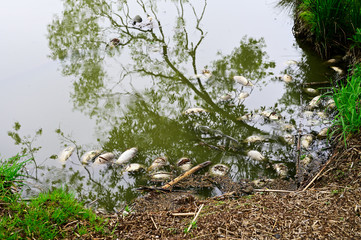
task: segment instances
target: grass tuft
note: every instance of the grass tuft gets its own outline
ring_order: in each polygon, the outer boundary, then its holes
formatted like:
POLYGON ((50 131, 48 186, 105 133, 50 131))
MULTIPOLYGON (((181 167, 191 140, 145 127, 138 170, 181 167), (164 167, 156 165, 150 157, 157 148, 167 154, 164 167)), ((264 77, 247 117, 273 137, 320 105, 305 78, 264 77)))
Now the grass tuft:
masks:
POLYGON ((342 135, 346 145, 346 139, 349 134, 359 132, 361 125, 361 85, 361 65, 355 65, 354 70, 352 76, 347 78, 347 83, 343 84, 341 83, 338 88, 334 88, 334 93, 333 98, 335 102, 338 112, 333 121, 333 126, 341 126, 342 135))

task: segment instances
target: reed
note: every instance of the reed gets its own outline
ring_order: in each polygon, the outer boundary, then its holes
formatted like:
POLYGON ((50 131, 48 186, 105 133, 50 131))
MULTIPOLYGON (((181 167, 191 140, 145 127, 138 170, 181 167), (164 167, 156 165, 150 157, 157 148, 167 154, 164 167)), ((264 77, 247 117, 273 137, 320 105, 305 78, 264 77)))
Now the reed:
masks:
POLYGON ((358 28, 361 28, 361 1, 357 0, 303 0, 300 6, 300 18, 308 25, 316 40, 323 48, 326 52, 325 54, 327 57, 327 49, 330 44, 337 42, 338 45, 349 45, 347 43, 356 33, 358 28))

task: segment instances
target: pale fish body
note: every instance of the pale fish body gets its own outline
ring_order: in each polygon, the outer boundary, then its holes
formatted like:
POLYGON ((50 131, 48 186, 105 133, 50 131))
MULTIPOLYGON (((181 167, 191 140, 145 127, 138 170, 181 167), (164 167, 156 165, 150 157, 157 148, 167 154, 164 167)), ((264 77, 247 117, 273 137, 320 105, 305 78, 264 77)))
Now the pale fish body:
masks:
POLYGON ((302 136, 301 139, 301 144, 303 148, 308 149, 310 145, 313 140, 313 136, 309 134, 302 136))
POLYGON ((291 124, 283 124, 282 126, 282 130, 287 131, 291 131, 295 130, 295 127, 291 124))
POLYGON ((274 168, 278 176, 280 176, 282 178, 286 178, 288 174, 288 169, 286 165, 282 163, 276 163, 278 164, 273 164, 273 168, 274 168))
POLYGON ((220 97, 220 100, 225 101, 227 101, 231 99, 232 98, 231 94, 228 93, 223 95, 220 97))
POLYGON ((255 150, 252 150, 247 153, 247 154, 250 158, 254 160, 261 161, 265 160, 265 157, 259 152, 255 150))
POLYGON ((287 66, 292 65, 296 65, 299 63, 297 61, 293 60, 289 60, 285 62, 285 65, 289 65, 287 66))
POLYGON ((329 67, 334 70, 334 71, 340 75, 343 75, 344 73, 344 72, 341 68, 334 66, 329 67))
POLYGON ((285 74, 282 78, 284 82, 289 83, 291 83, 293 80, 292 76, 291 76, 287 74, 285 74))
POLYGON ((87 164, 88 163, 94 158, 99 155, 103 151, 101 150, 92 150, 90 151, 89 151, 83 154, 82 158, 81 156, 81 161, 83 164, 87 164))
POLYGON ((243 76, 235 76, 233 77, 236 82, 243 85, 244 86, 254 86, 250 81, 243 76))
POLYGON ((157 172, 151 175, 151 179, 154 181, 160 181, 171 180, 169 179, 173 178, 173 174, 168 172, 160 171, 161 172, 157 172))
POLYGON ((321 124, 321 121, 320 121, 316 119, 311 119, 307 121, 307 125, 312 126, 317 126, 321 124))
POLYGON ((247 113, 249 114, 246 114, 236 119, 238 120, 242 120, 243 121, 247 120, 251 120, 255 118, 255 115, 251 113, 247 113))
POLYGON ((229 167, 223 164, 217 164, 213 166, 212 166, 209 171, 210 175, 213 176, 219 177, 220 176, 224 176, 228 173, 229 169, 229 167))
POLYGON ((254 186, 259 188, 264 187, 264 186, 273 182, 274 182, 274 179, 257 179, 251 182, 255 185, 254 186))
POLYGON ((100 155, 95 159, 94 164, 98 165, 99 164, 104 164, 112 162, 115 157, 115 155, 114 154, 110 152, 105 152, 107 153, 104 153, 100 155))
POLYGON ((319 96, 314 97, 310 102, 308 106, 312 109, 313 108, 317 107, 320 103, 320 101, 321 95, 317 95, 319 96))
POLYGON ((71 156, 75 149, 75 147, 69 146, 65 148, 59 155, 58 159, 62 162, 66 162, 70 156, 71 156))
POLYGON ((336 106, 334 99, 332 99, 332 98, 328 100, 326 106, 328 107, 326 108, 334 109, 336 106))
POLYGON ((306 118, 311 118, 313 116, 313 112, 311 111, 304 111, 303 114, 306 118))
POLYGON ((154 171, 159 169, 165 166, 169 165, 168 158, 165 156, 157 158, 156 158, 148 169, 148 171, 154 171))
POLYGON ((311 88, 306 88, 305 87, 304 92, 309 95, 315 96, 319 94, 319 91, 315 89, 311 88))
POLYGON ((239 100, 242 100, 248 97, 249 97, 250 94, 247 92, 241 92, 238 97, 239 100))
POLYGON ((116 165, 117 164, 121 165, 126 163, 128 162, 137 154, 138 150, 136 147, 132 147, 134 148, 131 148, 123 152, 116 161, 116 165))
POLYGON ((265 110, 266 111, 262 111, 260 114, 261 116, 269 118, 272 113, 271 111, 265 110))
POLYGON ((321 112, 317 112, 317 115, 322 119, 326 119, 327 118, 327 114, 325 112, 319 111, 321 112))
POLYGON ((202 108, 196 107, 194 108, 190 108, 186 110, 185 110, 184 114, 189 115, 189 114, 202 113, 206 112, 208 111, 202 108))
POLYGON ((252 136, 247 137, 244 141, 248 143, 251 143, 263 141, 266 139, 264 137, 256 135, 252 135, 252 136))
POLYGON ((290 145, 294 144, 295 140, 295 137, 293 135, 289 134, 285 134, 283 137, 284 141, 288 144, 290 145))
POLYGON ((133 163, 131 164, 130 164, 126 167, 125 167, 124 171, 127 172, 136 172, 146 168, 143 164, 133 163))
POLYGON ((274 112, 273 112, 269 115, 269 119, 272 120, 278 120, 282 117, 281 116, 274 112))
POLYGON ((323 128, 322 131, 321 129, 317 136, 319 138, 326 138, 329 130, 329 128, 325 127, 327 128, 323 128))
POLYGON ((183 171, 187 171, 191 169, 192 167, 191 160, 189 158, 183 157, 177 162, 177 166, 183 171))

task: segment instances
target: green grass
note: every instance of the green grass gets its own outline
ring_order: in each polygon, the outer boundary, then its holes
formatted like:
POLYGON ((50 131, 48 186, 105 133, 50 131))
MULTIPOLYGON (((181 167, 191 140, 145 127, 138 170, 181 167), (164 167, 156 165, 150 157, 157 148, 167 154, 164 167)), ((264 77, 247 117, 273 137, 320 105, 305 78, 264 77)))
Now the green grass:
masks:
POLYGON ((16 194, 12 193, 11 188, 21 187, 22 183, 21 179, 25 176, 22 173, 22 171, 27 162, 31 160, 22 161, 20 156, 18 155, 9 159, 1 159, 0 162, 0 201, 8 202, 17 199, 17 198, 16 194))
POLYGON ((300 6, 301 13, 300 14, 301 19, 309 26, 311 31, 315 36, 317 43, 320 44, 327 55, 327 46, 331 45, 331 43, 336 42, 344 44, 354 37, 358 28, 361 28, 361 1, 357 0, 303 0, 300 6))
POLYGON ((358 133, 361 127, 361 105, 360 101, 361 93, 361 65, 359 64, 354 67, 353 75, 347 78, 347 82, 343 84, 340 84, 338 88, 334 88, 333 98, 335 102, 337 109, 337 114, 333 121, 333 126, 341 126, 342 135, 346 145, 347 136, 352 133, 358 133))
POLYGON ((81 202, 77 201, 73 194, 67 192, 63 189, 57 189, 44 193, 39 194, 39 196, 27 202, 22 201, 19 194, 14 194, 9 190, 12 185, 21 185, 23 176, 21 172, 27 161, 21 161, 21 157, 17 156, 6 160, 1 160, 0 167, 0 174, 1 178, 0 185, 0 239, 52 239, 56 238, 60 239, 67 238, 92 238, 88 233, 105 236, 110 235, 106 225, 106 221, 94 214, 90 209, 86 209, 81 202))

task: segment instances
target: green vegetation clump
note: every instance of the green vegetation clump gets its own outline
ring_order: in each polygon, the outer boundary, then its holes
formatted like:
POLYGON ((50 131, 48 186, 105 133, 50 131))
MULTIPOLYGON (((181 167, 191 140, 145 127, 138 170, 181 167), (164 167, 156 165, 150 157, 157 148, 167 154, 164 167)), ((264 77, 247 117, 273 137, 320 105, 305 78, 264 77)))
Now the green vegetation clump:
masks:
POLYGON ((354 66, 353 75, 348 77, 346 83, 341 83, 338 88, 334 88, 333 98, 335 102, 338 112, 333 121, 333 126, 341 126, 342 134, 346 144, 346 137, 351 133, 356 133, 360 130, 361 126, 361 85, 361 65, 359 64, 354 66))
POLYGON ((359 34, 359 29, 361 29, 361 1, 357 0, 303 0, 299 7, 301 11, 300 17, 310 28, 311 33, 313 34, 317 43, 320 44, 327 57, 327 47, 336 43, 339 45, 361 44, 361 40, 359 34), (346 44, 350 39, 353 43, 346 44))
POLYGON ((0 174, 1 178, 0 185, 0 202, 2 206, 0 210, 0 239, 43 239, 66 238, 77 236, 79 238, 90 238, 92 234, 108 235, 105 227, 106 221, 95 215, 90 209, 86 209, 82 204, 76 200, 72 194, 68 193, 63 189, 57 189, 41 194, 37 197, 26 202, 21 199, 19 194, 10 191, 10 186, 19 186, 22 181, 18 178, 22 176, 21 171, 27 161, 21 161, 19 156, 1 162, 0 167, 0 174))

